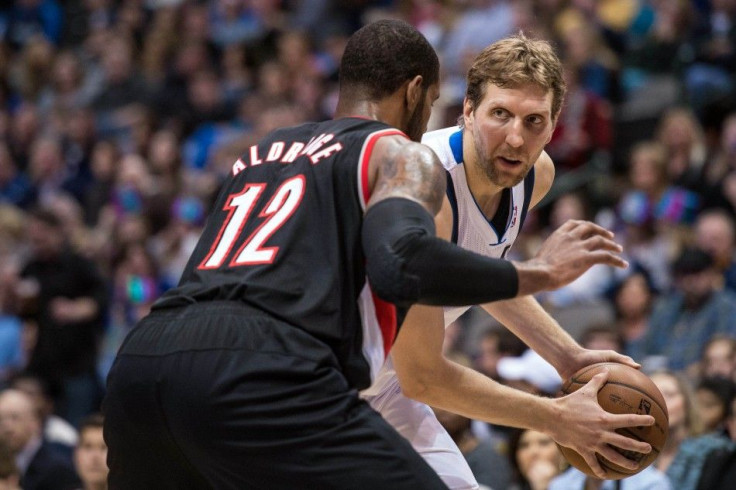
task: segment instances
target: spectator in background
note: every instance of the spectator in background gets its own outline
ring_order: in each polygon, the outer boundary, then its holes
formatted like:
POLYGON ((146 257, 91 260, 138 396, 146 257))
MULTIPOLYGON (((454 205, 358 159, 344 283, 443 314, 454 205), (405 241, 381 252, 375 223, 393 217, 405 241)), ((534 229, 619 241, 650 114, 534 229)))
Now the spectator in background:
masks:
POLYGON ((666 168, 668 181, 674 186, 700 194, 704 191, 702 175, 707 155, 707 149, 702 126, 691 109, 684 107, 675 107, 667 110, 660 119, 656 133, 656 139, 664 148, 666 152, 666 168))
POLYGON ((613 350, 617 352, 623 353, 624 349, 624 342, 622 336, 619 331, 615 328, 605 324, 594 325, 586 329, 582 334, 580 338, 580 343, 582 347, 595 350, 613 350))
MULTIPOLYGON (((548 306, 559 308, 568 308, 577 305, 596 302, 610 286, 614 275, 613 268, 603 264, 599 264, 592 267, 577 279, 566 286, 553 291, 538 294, 539 301, 548 306)), ((590 204, 582 192, 568 192, 559 196, 551 205, 549 225, 545 233, 548 235, 561 226, 568 220, 591 220, 590 211, 590 204)))
POLYGON ((565 71, 565 78, 568 88, 564 105, 559 117, 552 139, 545 149, 553 159, 556 166, 563 172, 581 167, 590 162, 592 158, 608 156, 613 143, 613 132, 612 109, 608 101, 599 97, 582 86, 580 82, 580 74, 573 68, 568 67, 565 71))
POLYGON ((705 168, 703 177, 705 186, 704 197, 704 207, 709 208, 713 207, 722 208, 732 216, 736 215, 736 193, 734 189, 736 181, 736 112, 725 116, 721 126, 718 141, 714 142, 715 149, 705 168))
POLYGON ((0 434, 9 447, 14 456, 21 475, 20 484, 24 490, 73 490, 78 488, 79 480, 68 458, 44 442, 42 435, 41 420, 33 402, 25 393, 11 389, 7 389, 0 392, 0 434))
POLYGON ((8 203, 23 208, 28 207, 33 198, 33 194, 31 184, 28 178, 18 167, 7 143, 0 138, 0 203, 8 203))
POLYGON ((553 439, 545 434, 529 429, 513 429, 509 442, 509 458, 513 472, 512 486, 507 487, 511 490, 547 490, 552 479, 566 469, 567 463, 553 439))
POLYGON ((505 384, 530 393, 550 396, 555 394, 560 388, 562 381, 555 368, 532 349, 527 349, 520 357, 505 356, 498 361, 497 370, 501 381, 505 384))
POLYGON ((81 418, 98 407, 101 387, 95 371, 98 340, 103 328, 103 320, 107 307, 108 289, 95 264, 70 249, 59 218, 49 210, 40 209, 32 212, 27 225, 28 236, 31 246, 31 253, 20 274, 22 278, 36 281, 38 285, 38 308, 36 315, 39 328, 38 340, 30 360, 29 369, 51 383, 59 383, 62 388, 61 398, 57 402, 58 413, 73 425, 78 424, 81 418))
POLYGON ((500 359, 507 356, 520 356, 526 349, 525 344, 512 333, 505 328, 500 327, 488 327, 482 332, 478 341, 478 349, 474 356, 474 365, 475 369, 489 377, 496 380, 500 379, 497 368, 500 359))
POLYGON ((107 455, 107 448, 103 436, 103 424, 104 420, 102 414, 92 414, 81 422, 79 432, 79 441, 74 452, 74 465, 83 485, 78 490, 108 490, 107 479, 109 471, 106 461, 107 455))
POLYGON ((723 275, 723 286, 732 291, 736 292, 736 227, 733 216, 720 209, 710 209, 700 213, 695 221, 694 230, 695 243, 698 247, 707 252, 713 257, 715 266, 723 275))
POLYGON ((21 490, 19 485, 20 481, 20 474, 16 464, 14 456, 5 440, 0 440, 0 489, 5 490, 21 490))
POLYGON ((649 220, 653 220, 660 231, 666 231, 668 227, 680 224, 692 224, 699 207, 699 199, 697 195, 672 183, 668 166, 668 148, 658 142, 647 141, 636 144, 631 152, 629 176, 633 189, 623 196, 619 205, 619 212, 626 221, 640 223, 649 220))
POLYGON ((669 263, 675 252, 672 234, 672 228, 680 223, 686 223, 693 219, 697 208, 697 196, 686 191, 672 187, 667 178, 665 149, 659 144, 651 141, 637 143, 631 150, 628 176, 631 186, 620 198, 616 205, 616 214, 620 222, 622 229, 619 235, 629 262, 637 264, 648 272, 658 290, 663 291, 669 288, 671 281, 669 263))
POLYGON ((22 392, 32 399, 42 421, 43 440, 70 457, 73 449, 78 439, 78 431, 65 420, 54 413, 54 399, 58 397, 59 387, 49 385, 46 381, 38 376, 25 372, 14 376, 9 383, 9 387, 22 392))
POLYGON ((736 410, 736 397, 732 397, 729 403, 726 422, 728 433, 732 442, 730 447, 713 450, 708 455, 702 471, 702 475, 697 486, 697 490, 731 490, 736 487, 736 443, 736 410))
POLYGON ((695 391, 696 404, 702 419, 705 433, 718 434, 729 440, 726 424, 729 408, 729 404, 736 394, 736 385, 732 380, 719 377, 705 377, 697 385, 695 391))
POLYGON ((718 334, 711 337, 704 347, 701 362, 701 377, 721 377, 736 381, 736 338, 732 336, 720 335, 718 334))
POLYGON ((63 22, 63 18, 60 6, 57 0, 18 0, 10 9, 7 38, 14 46, 21 46, 28 42, 32 36, 42 36, 51 42, 58 43, 60 39, 63 22))
POLYGON ((622 336, 624 353, 639 361, 644 358, 643 341, 649 327, 649 321, 653 306, 658 294, 646 269, 635 265, 631 273, 620 282, 613 290, 613 302, 616 318, 617 331, 622 336))
POLYGON ((669 435, 666 443, 659 456, 654 463, 655 467, 666 474, 675 490, 695 490, 702 471, 703 465, 709 452, 717 448, 727 447, 728 442, 721 437, 709 434, 702 435, 703 427, 691 388, 686 378, 669 371, 659 371, 649 375, 664 397, 669 417, 669 435))
POLYGON ((645 355, 662 355, 667 357, 670 370, 696 369, 704 346, 710 337, 715 334, 725 334, 736 335, 736 296, 731 292, 719 289, 720 275, 714 267, 713 260, 709 254, 697 248, 685 248, 671 266, 674 279, 674 289, 660 297, 655 304, 650 320, 649 328, 643 341, 643 350, 645 355))
POLYGON ((653 466, 649 466, 640 472, 632 476, 621 479, 617 481, 611 480, 600 480, 596 478, 588 476, 579 470, 573 467, 568 468, 565 472, 553 478, 550 482, 547 490, 638 490, 675 490, 670 483, 667 476, 653 466))

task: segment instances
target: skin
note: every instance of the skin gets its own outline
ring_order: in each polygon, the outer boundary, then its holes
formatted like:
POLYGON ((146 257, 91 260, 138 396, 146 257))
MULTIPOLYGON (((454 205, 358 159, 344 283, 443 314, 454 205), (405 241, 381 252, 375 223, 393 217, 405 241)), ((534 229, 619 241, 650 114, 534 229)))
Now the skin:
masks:
POLYGON ((711 342, 706 349, 703 356, 703 374, 706 376, 722 376, 729 379, 733 379, 736 368, 735 357, 731 340, 727 339, 722 339, 711 342))
MULTIPOLYGON (((407 133, 410 139, 398 135, 379 138, 373 150, 369 164, 369 185, 372 194, 366 209, 385 199, 399 197, 416 201, 435 217, 443 205, 446 182, 445 172, 434 152, 427 147, 416 142, 427 129, 432 104, 439 96, 439 88, 434 84, 424 89, 422 76, 416 76, 391 95, 379 100, 371 100, 354 93, 341 95, 334 117, 360 116, 382 121, 407 133)), ((619 255, 622 249, 614 240, 611 232, 593 223, 586 221, 568 221, 546 240, 535 257, 527 262, 514 262, 518 275, 519 295, 526 295, 563 286, 574 280, 593 265, 600 263, 626 268, 627 264, 619 255)))
POLYGON ((74 464, 77 471, 84 484, 85 490, 103 490, 107 489, 107 476, 109 471, 106 463, 107 453, 107 446, 103 438, 103 431, 101 427, 88 427, 81 432, 79 442, 74 452, 74 464))
POLYGON ((669 418, 669 436, 664 449, 655 463, 656 467, 661 471, 666 471, 676 454, 682 441, 686 438, 688 429, 686 422, 687 412, 685 396, 680 389, 676 379, 668 374, 664 373, 655 373, 650 377, 662 394, 666 404, 669 418))
POLYGON ((718 430, 725 416, 725 407, 719 397, 714 393, 708 389, 700 388, 695 392, 696 402, 702 419, 707 432, 708 431, 718 430))
POLYGON ((12 389, 8 389, 0 393, 0 436, 12 452, 17 454, 35 437, 41 437, 41 421, 35 412, 36 408, 32 399, 23 392, 12 389))
MULTIPOLYGON (((497 424, 534 429, 548 435, 561 444, 575 449, 601 477, 606 477, 595 456, 596 451, 622 466, 634 468, 635 464, 612 449, 608 444, 646 453, 651 450, 650 446, 615 433, 616 428, 635 425, 651 425, 654 419, 649 416, 608 414, 598 405, 596 395, 607 377, 606 373, 596 376, 581 390, 560 399, 541 398, 500 384, 475 371, 456 364, 443 356, 444 320, 441 308, 414 305, 409 312, 392 350, 394 364, 405 396, 469 418, 497 424)), ((536 165, 536 182, 531 204, 536 205, 550 188, 554 175, 552 161, 542 152, 554 128, 551 112, 551 96, 541 96, 536 86, 513 89, 502 89, 491 85, 475 112, 466 100, 464 108, 465 132, 463 140, 466 170, 471 189, 482 210, 490 217, 496 212, 503 187, 521 181, 532 165, 536 165)), ((524 277, 533 278, 535 268, 547 270, 554 263, 561 285, 579 276, 589 266, 581 266, 582 257, 595 250, 614 257, 620 249, 609 233, 588 222, 570 220, 550 236, 535 259, 526 263, 516 263, 520 281, 520 297, 483 306, 556 367, 563 378, 594 362, 613 361, 639 366, 629 358, 611 351, 590 351, 582 348, 525 292, 524 277), (574 254, 579 258, 573 261, 565 260, 574 254)), ((438 236, 449 240, 452 226, 451 210, 442 184, 442 204, 436 218, 438 236)), ((618 267, 626 264, 622 261, 608 261, 599 255, 598 260, 618 267)), ((536 278, 543 284, 550 285, 542 274, 536 278)))
POLYGON ((540 432, 528 430, 521 435, 516 455, 516 460, 522 475, 526 478, 533 490, 544 490, 551 479, 558 474, 563 458, 552 438, 540 432))

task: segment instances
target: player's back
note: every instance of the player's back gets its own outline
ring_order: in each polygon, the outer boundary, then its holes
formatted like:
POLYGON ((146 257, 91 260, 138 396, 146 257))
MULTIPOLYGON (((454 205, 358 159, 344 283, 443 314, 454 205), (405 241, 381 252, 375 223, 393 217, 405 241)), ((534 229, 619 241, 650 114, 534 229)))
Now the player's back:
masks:
POLYGON ((204 301, 240 301, 304 330, 328 344, 337 355, 348 377, 359 387, 368 383, 369 369, 375 371, 384 359, 384 342, 393 340, 391 332, 383 332, 375 319, 383 317, 377 310, 387 306, 371 296, 367 283, 361 240, 361 228, 365 204, 369 198, 368 163, 373 143, 382 135, 400 132, 382 123, 358 118, 345 118, 276 130, 252 147, 236 162, 213 207, 202 235, 185 269, 178 287, 167 293, 154 307, 161 308, 204 301))

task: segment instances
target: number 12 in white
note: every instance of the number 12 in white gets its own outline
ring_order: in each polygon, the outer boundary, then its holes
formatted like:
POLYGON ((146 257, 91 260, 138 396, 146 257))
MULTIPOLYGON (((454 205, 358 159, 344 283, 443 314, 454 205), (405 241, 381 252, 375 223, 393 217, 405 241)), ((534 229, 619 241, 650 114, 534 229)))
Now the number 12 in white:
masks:
MULTIPOLYGON (((228 266, 236 266, 272 263, 280 247, 275 246, 263 247, 264 243, 291 217, 301 202, 305 188, 305 179, 302 174, 285 181, 276 191, 271 199, 259 214, 259 218, 264 218, 263 223, 246 238, 243 244, 237 251, 228 266)), ((260 183, 247 183, 241 193, 231 194, 223 209, 228 214, 208 254, 199 266, 200 269, 211 269, 220 267, 228 257, 245 224, 267 185, 260 183)))

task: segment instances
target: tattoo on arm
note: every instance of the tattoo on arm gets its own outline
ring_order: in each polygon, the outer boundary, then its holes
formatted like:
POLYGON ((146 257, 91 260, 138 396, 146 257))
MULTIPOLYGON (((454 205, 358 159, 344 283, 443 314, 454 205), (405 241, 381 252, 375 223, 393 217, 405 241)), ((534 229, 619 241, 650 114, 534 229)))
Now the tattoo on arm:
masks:
POLYGON ((415 143, 405 143, 400 145, 391 144, 374 153, 373 158, 377 158, 378 170, 377 177, 369 206, 381 200, 393 197, 401 197, 413 200, 424 206, 432 215, 436 215, 441 207, 446 185, 446 173, 436 156, 428 147, 415 143))

